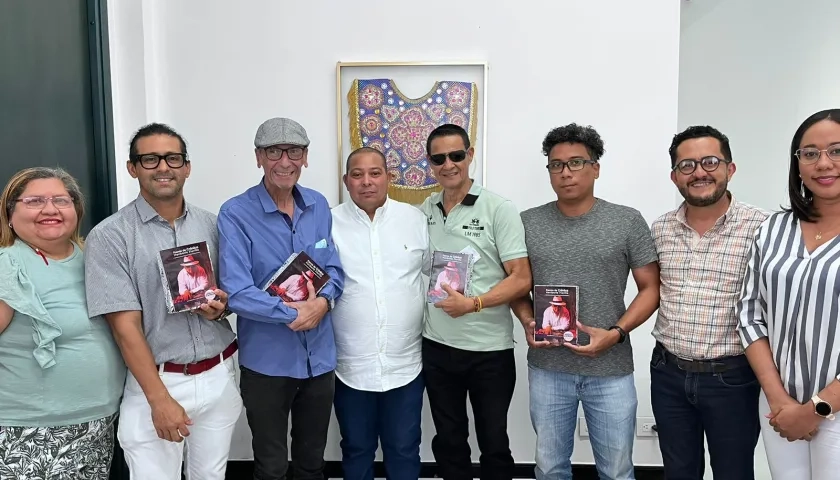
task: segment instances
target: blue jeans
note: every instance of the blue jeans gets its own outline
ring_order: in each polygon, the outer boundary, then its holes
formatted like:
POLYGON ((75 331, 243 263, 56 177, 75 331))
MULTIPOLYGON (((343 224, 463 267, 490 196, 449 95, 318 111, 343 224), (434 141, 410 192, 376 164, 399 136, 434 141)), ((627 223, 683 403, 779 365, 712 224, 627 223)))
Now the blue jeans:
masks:
POLYGON ((666 356, 664 348, 658 343, 651 359, 651 397, 666 477, 670 480, 703 480, 705 467, 704 432, 708 444, 714 480, 754 480, 754 451, 759 437, 760 421, 758 404, 760 389, 758 381, 744 355, 716 360, 729 368, 721 373, 702 373, 683 370, 666 356))
POLYGON ((388 480, 418 480, 421 467, 420 451, 421 437, 421 421, 424 387, 423 377, 421 373, 407 385, 385 392, 372 392, 353 389, 336 378, 334 405, 341 436, 343 478, 347 480, 373 480, 375 456, 378 444, 381 440, 385 468, 388 480))
POLYGON ((571 458, 573 451, 578 405, 582 403, 597 470, 602 480, 631 480, 635 478, 632 457, 635 435, 637 400, 633 374, 619 377, 602 377, 574 375, 541 369, 529 365, 530 416, 537 438, 535 475, 537 480, 573 480, 571 458))

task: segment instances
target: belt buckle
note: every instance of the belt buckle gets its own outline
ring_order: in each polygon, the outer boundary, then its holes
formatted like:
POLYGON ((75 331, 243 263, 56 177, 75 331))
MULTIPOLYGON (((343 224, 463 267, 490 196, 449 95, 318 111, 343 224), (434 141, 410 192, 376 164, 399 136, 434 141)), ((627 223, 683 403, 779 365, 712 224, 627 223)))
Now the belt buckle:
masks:
POLYGON ((189 366, 193 364, 187 363, 185 363, 184 366, 183 370, 183 374, 186 376, 190 376, 193 375, 188 372, 188 370, 189 366))

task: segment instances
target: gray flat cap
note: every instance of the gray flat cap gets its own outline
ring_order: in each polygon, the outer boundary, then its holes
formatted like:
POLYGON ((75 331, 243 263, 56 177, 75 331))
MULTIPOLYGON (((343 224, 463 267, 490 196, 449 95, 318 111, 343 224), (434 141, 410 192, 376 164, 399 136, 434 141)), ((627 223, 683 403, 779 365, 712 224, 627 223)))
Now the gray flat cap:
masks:
POLYGON ((255 136, 254 144, 256 148, 261 148, 274 145, 282 144, 297 145, 306 147, 310 144, 306 131, 300 124, 293 120, 286 118, 275 117, 266 121, 260 125, 255 136))

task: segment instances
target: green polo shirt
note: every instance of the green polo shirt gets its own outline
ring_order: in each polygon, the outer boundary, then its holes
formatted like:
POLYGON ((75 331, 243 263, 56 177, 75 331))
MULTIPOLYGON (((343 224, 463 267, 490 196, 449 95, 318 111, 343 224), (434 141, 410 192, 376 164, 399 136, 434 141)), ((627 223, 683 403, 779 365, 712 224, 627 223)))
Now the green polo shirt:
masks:
MULTIPOLYGON (((427 197, 420 208, 427 217, 431 251, 460 252, 469 246, 480 255, 473 268, 468 296, 477 296, 485 294, 507 276, 502 263, 527 256, 524 229, 519 212, 512 202, 474 183, 466 197, 445 216, 443 212, 443 193, 439 192, 427 197)), ((443 310, 426 303, 423 336, 431 340, 455 348, 472 351, 493 351, 513 348, 513 321, 508 305, 486 308, 478 313, 472 313, 456 318, 450 318, 443 310)))

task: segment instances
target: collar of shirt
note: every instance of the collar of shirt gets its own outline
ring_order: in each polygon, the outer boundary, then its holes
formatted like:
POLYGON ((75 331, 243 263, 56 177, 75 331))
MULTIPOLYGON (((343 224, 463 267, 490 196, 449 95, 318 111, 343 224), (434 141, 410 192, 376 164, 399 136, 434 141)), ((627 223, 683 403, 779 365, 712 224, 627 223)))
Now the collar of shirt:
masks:
MULTIPOLYGON (((158 218, 162 219, 155 209, 150 205, 142 194, 138 194, 137 198, 135 202, 135 207, 143 223, 147 223, 153 219, 158 218)), ((189 211, 189 205, 184 199, 184 213, 177 219, 181 219, 185 217, 189 211)))
MULTIPOLYGON (((471 207, 474 206, 480 195, 483 189, 480 185, 471 180, 472 184, 467 194, 459 205, 467 206, 471 207)), ((443 202, 443 198, 444 192, 443 191, 433 194, 436 196, 432 199, 432 203, 436 205, 444 217, 446 217, 443 202)))
POLYGON ((375 211, 373 220, 371 220, 368 214, 351 200, 349 203, 350 204, 350 208, 359 220, 369 226, 376 225, 384 219, 388 213, 391 200, 387 195, 384 204, 375 211))
MULTIPOLYGON (((715 226, 724 225, 732 218, 735 211, 737 202, 734 196, 731 192, 727 191, 727 195, 730 201, 729 205, 725 213, 715 222, 715 226)), ((686 208, 687 204, 684 200, 680 205, 676 212, 676 217, 677 221, 686 227, 691 228, 688 224, 686 216, 686 208)))
MULTIPOLYGON (((259 185, 261 188, 256 189, 258 199, 266 214, 267 213, 279 212, 279 210, 274 199, 270 195, 265 184, 265 179, 263 178, 259 185)), ((296 184, 292 189, 292 194, 296 207, 296 211, 302 211, 315 204, 315 199, 308 191, 299 188, 296 184)))

